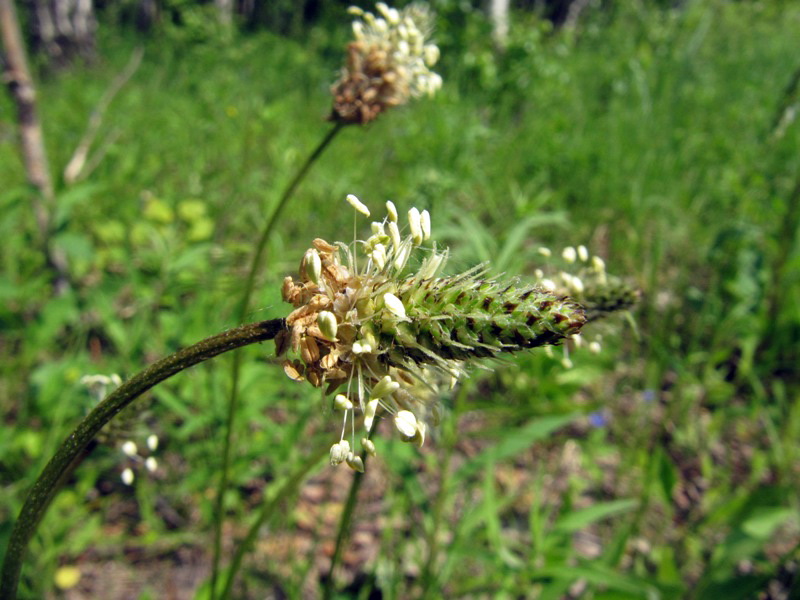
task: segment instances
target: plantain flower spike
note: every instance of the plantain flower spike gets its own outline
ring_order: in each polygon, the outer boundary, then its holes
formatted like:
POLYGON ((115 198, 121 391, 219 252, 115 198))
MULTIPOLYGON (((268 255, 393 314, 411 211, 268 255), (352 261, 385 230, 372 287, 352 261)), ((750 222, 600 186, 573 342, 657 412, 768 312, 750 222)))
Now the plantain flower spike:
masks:
POLYGON ((376 5, 377 16, 354 6, 348 11, 357 18, 353 23, 354 40, 348 44, 346 64, 337 82, 332 86, 333 106, 330 120, 346 124, 366 124, 375 119, 388 108, 404 104, 412 98, 434 94, 441 86, 442 78, 430 69, 439 60, 438 46, 427 42, 432 30, 433 16, 424 4, 414 3, 399 11, 379 1, 376 5))
MULTIPOLYGON (((282 288, 282 297, 295 308, 286 319, 286 328, 275 339, 278 356, 284 357, 283 368, 292 380, 307 381, 331 396, 333 406, 344 413, 340 439, 331 449, 331 464, 345 463, 358 471, 364 466, 349 455, 355 446, 355 416, 361 414, 367 435, 361 445, 370 455, 376 450, 368 435, 382 416, 391 417, 402 440, 422 446, 428 425, 436 425, 442 411, 438 404, 439 384, 444 388, 465 374, 468 365, 530 348, 560 344, 564 339, 579 333, 586 320, 583 308, 571 299, 540 286, 487 276, 488 265, 480 265, 457 275, 441 276, 448 252, 423 243, 430 232, 430 214, 411 209, 408 223, 398 223, 397 209, 390 202, 386 219, 372 224, 372 236, 349 244, 315 239, 301 262, 298 280, 286 276, 282 288), (319 271, 307 269, 309 255, 320 256, 319 271)), ((348 200, 358 214, 367 214, 361 207, 348 200)))

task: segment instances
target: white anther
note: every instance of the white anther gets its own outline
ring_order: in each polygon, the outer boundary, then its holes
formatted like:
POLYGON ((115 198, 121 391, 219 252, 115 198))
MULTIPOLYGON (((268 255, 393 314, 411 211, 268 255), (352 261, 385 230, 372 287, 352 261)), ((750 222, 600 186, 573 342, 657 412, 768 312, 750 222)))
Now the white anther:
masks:
POLYGON ((372 456, 376 456, 376 448, 374 443, 370 439, 366 438, 362 438, 361 443, 362 447, 372 456))
POLYGON ((419 245, 423 240, 423 234, 421 224, 421 216, 419 211, 416 207, 412 207, 408 212, 408 216, 412 239, 415 245, 419 245))
POLYGON ((338 329, 338 323, 336 317, 332 312, 326 311, 322 311, 318 313, 317 320, 317 324, 321 332, 327 340, 334 341, 336 340, 336 336, 338 329))
POLYGON ((371 430, 379 403, 379 399, 371 399, 367 404, 364 411, 364 426, 368 432, 371 430))
POLYGON ((384 268, 386 261, 386 250, 384 244, 377 243, 374 247, 372 252, 370 256, 377 267, 380 271, 384 268))
POLYGON ((420 224, 423 236, 423 240, 429 240, 431 233, 431 221, 429 212, 427 210, 423 210, 420 214, 420 224))
POLYGON ((405 410, 401 410, 394 416, 394 422, 396 427, 405 441, 409 441, 413 440, 417 433, 417 420, 415 416, 411 411, 405 410))
POLYGON ((390 221, 396 223, 398 219, 398 213, 395 204, 390 200, 386 202, 387 215, 390 221))
POLYGON ((134 478, 134 473, 131 468, 125 468, 120 475, 121 479, 124 484, 129 486, 133 484, 134 478))
POLYGON ((133 457, 137 455, 138 451, 137 445, 132 441, 128 440, 122 444, 121 449, 124 454, 130 457, 133 457))
POLYGON ((379 400, 395 392, 401 385, 397 382, 393 381, 389 375, 386 375, 374 386, 370 394, 371 400, 379 400))
POLYGON ((407 319, 405 308, 402 301, 398 297, 391 293, 385 293, 383 297, 387 309, 397 318, 403 320, 407 319))
POLYGON ((305 269, 308 279, 317 285, 320 285, 321 269, 321 259, 316 249, 309 249, 305 254, 304 259, 305 269))
POLYGON ((334 406, 338 409, 344 411, 353 409, 353 404, 351 400, 346 396, 342 394, 337 394, 334 399, 334 406))
POLYGON ((370 212, 366 205, 363 204, 356 196, 352 194, 347 194, 346 200, 355 210, 368 217, 370 216, 370 212))

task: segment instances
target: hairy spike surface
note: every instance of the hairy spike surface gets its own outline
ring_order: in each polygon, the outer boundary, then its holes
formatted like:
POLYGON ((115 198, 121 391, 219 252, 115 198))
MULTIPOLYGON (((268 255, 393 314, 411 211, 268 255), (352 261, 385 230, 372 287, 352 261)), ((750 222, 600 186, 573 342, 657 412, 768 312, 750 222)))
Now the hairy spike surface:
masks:
MULTIPOLYGON (((297 381, 305 380, 331 394, 338 392, 338 406, 345 406, 345 418, 358 410, 364 412, 366 430, 370 430, 379 411, 391 414, 403 440, 420 444, 425 440, 426 420, 438 420, 437 385, 463 375, 468 364, 527 349, 556 344, 580 331, 586 320, 583 308, 572 299, 539 286, 525 284, 516 279, 487 277, 487 265, 478 265, 460 274, 444 277, 438 274, 446 261, 447 251, 421 247, 429 234, 429 213, 412 210, 408 213, 410 233, 401 238, 393 203, 386 220, 372 224, 373 236, 349 245, 316 239, 301 263, 298 282, 287 276, 282 287, 283 298, 296 308, 286 319, 288 329, 275 339, 279 356, 291 350, 300 358, 283 362, 287 375, 297 381)), ((331 450, 331 463, 350 462, 342 438, 331 450)), ((360 203, 353 207, 364 215, 370 212, 360 203)))

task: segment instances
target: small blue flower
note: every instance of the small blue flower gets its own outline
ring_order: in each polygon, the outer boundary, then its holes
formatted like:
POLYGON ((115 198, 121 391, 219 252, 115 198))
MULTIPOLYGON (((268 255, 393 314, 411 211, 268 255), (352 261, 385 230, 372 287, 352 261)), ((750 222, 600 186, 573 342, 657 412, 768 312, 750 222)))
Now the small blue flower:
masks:
POLYGON ((590 426, 595 428, 599 428, 603 427, 608 424, 608 418, 604 410, 599 410, 593 412, 589 414, 588 419, 590 426))

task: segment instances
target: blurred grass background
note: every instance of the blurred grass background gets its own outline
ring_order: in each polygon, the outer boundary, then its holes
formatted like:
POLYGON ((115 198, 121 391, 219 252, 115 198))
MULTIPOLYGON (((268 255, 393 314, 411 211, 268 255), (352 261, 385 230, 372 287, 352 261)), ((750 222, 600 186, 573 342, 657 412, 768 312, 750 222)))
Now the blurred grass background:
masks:
MULTIPOLYGON (((666 7, 635 1, 584 12, 578 27, 557 29, 534 12, 514 12, 506 52, 494 50, 485 16, 465 3, 437 1, 442 93, 387 114, 366 128, 345 128, 302 186, 269 245, 250 320, 284 316, 279 288, 313 238, 350 239, 353 215, 342 204, 349 192, 376 209, 386 200, 431 211, 435 240, 450 246, 452 271, 489 259, 495 271, 529 276, 542 263, 536 248, 583 244, 644 291, 631 326, 621 319, 585 334, 603 334, 603 353, 574 352, 572 370, 535 351, 475 377, 454 392, 446 422, 420 452, 382 435, 356 514, 355 535, 338 578, 341 598, 799 598, 800 489, 799 280, 800 126, 788 118, 800 108, 800 93, 788 87, 800 65, 800 8, 796 3, 709 1, 666 7)), ((78 379, 92 373, 131 375, 160 356, 231 326, 260 224, 299 164, 326 132, 330 93, 349 33, 343 9, 293 35, 256 32, 221 34, 203 18, 143 36, 121 26, 101 23, 97 61, 41 74, 38 95, 53 170, 62 170, 85 129, 90 112, 137 45, 145 46, 144 63, 110 106, 100 133, 108 152, 86 180, 57 186, 57 244, 68 256, 76 286, 56 298, 36 239, 10 98, 0 94, 0 482, 0 549, 29 487, 54 449, 94 402, 78 379)), ((159 471, 125 487, 118 476, 127 461, 114 444, 98 446, 54 503, 32 547, 23 576, 22 597, 191 597, 203 594, 228 386, 228 356, 176 377, 152 391, 145 414, 126 421, 127 435, 142 444, 149 431, 159 435, 159 471), (61 566, 77 566, 83 578, 70 590, 58 590, 54 579, 61 566)), ((229 554, 273 486, 334 439, 339 425, 321 412, 318 392, 287 380, 267 344, 247 349, 225 534, 229 554)), ((237 597, 317 597, 351 472, 322 463, 282 513, 264 530, 237 583, 237 597)))

